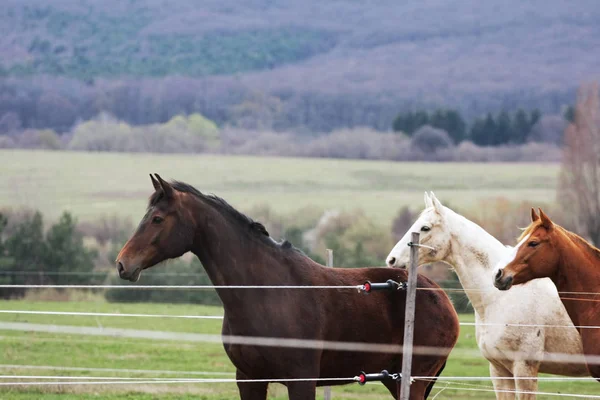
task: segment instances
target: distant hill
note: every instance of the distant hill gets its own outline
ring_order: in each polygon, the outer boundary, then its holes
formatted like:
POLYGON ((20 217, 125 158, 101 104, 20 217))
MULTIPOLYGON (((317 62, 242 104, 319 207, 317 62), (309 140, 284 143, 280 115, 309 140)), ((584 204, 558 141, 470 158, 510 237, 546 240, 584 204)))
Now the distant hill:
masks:
MULTIPOLYGON (((154 80, 176 76, 203 82, 198 88, 226 83, 227 89, 245 93, 242 97, 257 103, 256 98, 267 95, 268 108, 289 108, 284 117, 273 117, 270 125, 279 128, 306 126, 313 130, 326 130, 339 126, 366 124, 381 128, 388 128, 393 115, 398 109, 419 106, 454 105, 471 117, 491 109, 539 106, 544 110, 556 111, 563 104, 572 100, 574 88, 583 80, 600 77, 600 5, 597 0, 564 1, 548 0, 523 2, 519 0, 491 1, 398 1, 236 0, 231 1, 213 0, 3 0, 0 15, 0 77, 25 79, 45 75, 67 78, 95 85, 99 79, 106 81, 123 81, 140 78, 154 80), (295 121, 288 113, 301 110, 295 121), (335 114, 335 118, 328 118, 322 113, 335 114)), ((245 102, 236 97, 236 101, 210 105, 220 111, 207 110, 206 101, 194 105, 221 123, 229 118, 245 102)))

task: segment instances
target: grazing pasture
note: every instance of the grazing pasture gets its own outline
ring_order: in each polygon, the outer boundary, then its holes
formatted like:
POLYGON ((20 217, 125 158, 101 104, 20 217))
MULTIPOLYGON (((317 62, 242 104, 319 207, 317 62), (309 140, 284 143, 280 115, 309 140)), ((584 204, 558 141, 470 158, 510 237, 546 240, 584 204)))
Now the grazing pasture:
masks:
MULTIPOLYGON (((195 375, 186 373, 197 371, 222 373, 235 371, 220 344, 186 341, 157 340, 51 333, 2 330, 2 324, 9 322, 114 328, 192 333, 219 334, 221 321, 215 320, 69 316, 0 314, 0 374, 143 377, 182 378, 233 378, 228 375, 195 375), (25 365, 174 371, 183 371, 178 374, 102 371, 60 371, 12 367, 6 365, 25 365)), ((2 400, 17 400, 33 398, 43 394, 45 399, 60 400, 87 399, 110 400, 116 399, 145 400, 155 399, 166 400, 186 398, 213 400, 237 398, 237 387, 230 383, 210 383, 181 384, 73 386, 6 389, 0 389, 2 400)), ((113 304, 102 301, 50 302, 22 300, 0 302, 0 310, 23 310, 188 315, 221 315, 223 310, 218 307, 191 305, 145 304, 113 304)), ((476 345, 473 326, 461 326, 460 338, 449 359, 442 376, 489 376, 488 363, 479 353, 476 345)), ((386 389, 380 383, 369 383, 362 387, 357 384, 332 387, 333 399, 372 399, 389 398, 386 389)), ((588 394, 597 393, 597 383, 592 381, 576 382, 561 382, 541 381, 539 391, 588 394)), ((435 399, 495 399, 493 392, 466 391, 446 389, 435 399)), ((491 389, 491 382, 486 381, 453 383, 451 388, 491 389)), ((287 399, 287 393, 282 385, 273 384, 268 399, 287 399)), ((473 322, 473 315, 461 315, 461 322, 473 322)), ((446 384, 438 381, 432 393, 436 394, 446 384)), ((318 397, 322 398, 322 389, 318 389, 318 397)), ((553 397, 537 396, 542 399, 553 397)))
MULTIPOLYGON (((152 191, 147 176, 152 172, 190 183, 204 192, 218 194, 242 212, 263 204, 284 215, 311 208, 321 211, 333 208, 345 210, 361 209, 378 223, 387 227, 401 207, 407 205, 416 210, 421 208, 423 191, 432 190, 449 205, 462 209, 481 206, 481 200, 500 196, 510 199, 550 202, 554 199, 558 165, 550 164, 485 164, 451 163, 403 163, 351 160, 272 158, 242 156, 127 154, 1 150, 0 155, 0 207, 28 207, 38 209, 48 218, 55 218, 66 209, 82 220, 92 220, 105 215, 117 215, 138 220, 152 191)), ((0 313, 0 375, 44 375, 186 378, 233 378, 234 369, 218 340, 221 320, 162 318, 41 315, 0 313), (15 322, 37 324, 112 328, 215 335, 212 342, 179 341, 10 330, 3 324, 15 322), (49 366, 98 368, 102 370, 44 369, 31 367, 49 366), (193 375, 195 371, 209 374, 193 375)), ((52 400, 95 399, 166 400, 188 398, 214 400, 238 398, 237 386, 232 383, 178 383, 174 384, 93 385, 21 387, 0 387, 0 399, 15 400, 43 397, 52 400)), ((193 305, 107 303, 98 296, 83 296, 81 301, 61 302, 32 300, 34 295, 25 300, 0 301, 0 310, 13 310, 188 315, 221 315, 223 310, 217 307, 193 305)), ((488 362, 482 357, 476 345, 473 326, 462 326, 459 341, 451 354, 442 376, 489 376, 488 362)), ((448 385, 440 380, 431 393, 438 399, 495 399, 490 381, 455 382, 448 385)), ((354 384, 332 387, 333 399, 387 399, 387 390, 380 383, 370 383, 363 387, 354 384)), ((597 383, 590 381, 540 381, 540 392, 597 394, 597 383)), ((283 386, 274 383, 269 390, 269 399, 287 399, 287 392, 283 386)), ((461 322, 473 322, 473 315, 461 315, 461 322)), ((539 395, 539 399, 554 397, 539 395)))
POLYGON ((407 205, 420 209, 424 190, 432 190, 448 204, 461 208, 477 206, 479 200, 501 196, 511 200, 547 201, 554 198, 558 169, 557 164, 515 164, 451 163, 414 163, 353 160, 262 157, 210 155, 179 155, 88 153, 16 150, 0 150, 0 207, 13 207, 24 206, 40 209, 44 215, 54 219, 65 209, 83 220, 114 214, 139 219, 152 189, 148 182, 148 173, 158 173, 166 179, 175 179, 186 182, 207 193, 212 192, 225 199, 237 209, 245 211, 255 206, 268 205, 277 213, 286 214, 310 207, 322 210, 335 208, 344 210, 363 209, 369 217, 382 224, 388 224, 402 206, 407 205))

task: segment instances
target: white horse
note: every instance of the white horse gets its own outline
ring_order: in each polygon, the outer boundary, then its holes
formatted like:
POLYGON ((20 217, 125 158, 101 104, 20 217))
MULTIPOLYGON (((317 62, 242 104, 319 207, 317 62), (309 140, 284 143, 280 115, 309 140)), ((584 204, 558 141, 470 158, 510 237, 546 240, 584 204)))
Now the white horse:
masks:
POLYGON ((466 293, 475 310, 476 340, 482 354, 490 363, 490 372, 496 392, 497 399, 515 399, 515 394, 509 391, 516 391, 519 399, 535 399, 535 395, 518 393, 524 391, 537 391, 537 376, 539 372, 570 376, 590 376, 585 364, 572 364, 549 362, 544 353, 562 353, 582 358, 582 345, 580 337, 559 298, 556 287, 549 278, 539 279, 511 288, 511 294, 497 290, 492 283, 493 267, 510 250, 478 225, 442 205, 434 195, 425 193, 425 209, 410 229, 392 250, 386 260, 388 266, 404 268, 408 264, 410 251, 409 244, 412 231, 420 232, 420 243, 432 248, 419 247, 419 265, 440 261, 450 264, 455 270, 464 289, 477 289, 466 293), (556 327, 518 326, 513 325, 552 325, 556 327), (531 377, 531 379, 508 379, 513 377, 531 377))

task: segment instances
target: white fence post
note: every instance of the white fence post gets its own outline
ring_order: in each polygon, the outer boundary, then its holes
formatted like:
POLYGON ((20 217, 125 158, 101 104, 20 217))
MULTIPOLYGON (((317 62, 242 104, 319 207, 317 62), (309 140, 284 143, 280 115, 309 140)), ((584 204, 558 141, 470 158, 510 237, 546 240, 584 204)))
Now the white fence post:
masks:
POLYGON ((420 235, 418 232, 412 232, 411 237, 412 246, 410 252, 410 262, 408 274, 408 278, 406 299, 405 318, 402 365, 401 389, 400 400, 408 400, 410 392, 411 369, 412 359, 415 310, 418 260, 418 253, 419 247, 414 245, 419 245, 420 235))
MULTIPOLYGON (((327 249, 326 252, 326 263, 327 267, 333 267, 333 253, 331 249, 327 249)), ((331 400, 331 388, 330 386, 326 386, 325 388, 324 386, 324 400, 331 400)))

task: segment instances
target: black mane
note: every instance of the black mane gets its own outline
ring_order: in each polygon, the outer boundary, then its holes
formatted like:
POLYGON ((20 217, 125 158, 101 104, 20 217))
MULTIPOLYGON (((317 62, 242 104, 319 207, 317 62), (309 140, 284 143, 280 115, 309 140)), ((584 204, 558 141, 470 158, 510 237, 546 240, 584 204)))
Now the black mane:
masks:
MULTIPOLYGON (((254 220, 240 212, 223 199, 213 194, 205 195, 192 186, 186 183, 178 181, 171 181, 170 184, 175 190, 193 195, 206 202, 223 214, 240 224, 241 226, 249 228, 249 232, 263 240, 266 243, 277 246, 279 248, 300 250, 293 247, 289 241, 285 240, 277 242, 271 237, 263 224, 254 220)), ((156 192, 151 196, 149 204, 152 206, 159 202, 162 197, 162 192, 156 192)))

